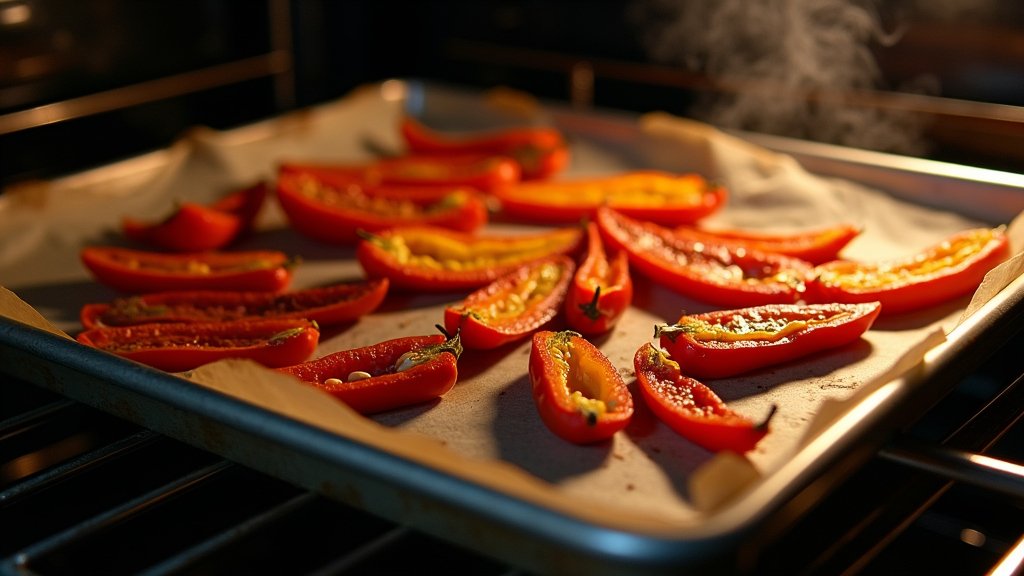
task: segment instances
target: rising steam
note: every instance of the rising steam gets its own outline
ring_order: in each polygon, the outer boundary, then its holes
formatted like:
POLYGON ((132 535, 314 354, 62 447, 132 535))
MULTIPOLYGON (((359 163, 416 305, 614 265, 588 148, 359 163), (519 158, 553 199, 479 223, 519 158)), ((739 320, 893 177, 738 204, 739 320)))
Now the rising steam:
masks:
MULTIPOLYGON (((695 117, 723 127, 777 134, 850 146, 908 154, 925 153, 923 117, 906 110, 874 106, 867 101, 873 91, 892 89, 884 84, 872 50, 898 39, 898 24, 888 31, 871 0, 637 0, 632 7, 633 22, 642 28, 646 48, 653 59, 679 65, 712 78, 717 87, 696 103, 690 112, 695 117)), ((937 92, 937 82, 923 77, 910 86, 894 87, 905 92, 925 94, 937 92)), ((949 0, 928 5, 931 10, 941 8, 945 16, 957 15, 959 1, 949 0)))

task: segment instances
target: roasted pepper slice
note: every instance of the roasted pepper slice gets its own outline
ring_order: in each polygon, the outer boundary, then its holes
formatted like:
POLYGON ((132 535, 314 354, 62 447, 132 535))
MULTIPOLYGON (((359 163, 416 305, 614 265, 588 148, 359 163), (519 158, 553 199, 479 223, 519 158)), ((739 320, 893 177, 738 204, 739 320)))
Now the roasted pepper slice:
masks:
POLYGON ((392 287, 430 292, 445 292, 480 288, 526 263, 555 254, 569 254, 578 250, 582 240, 582 231, 578 226, 524 234, 507 235, 499 234, 469 234, 436 227, 400 227, 382 231, 378 234, 367 235, 357 246, 356 255, 367 276, 373 278, 388 277, 392 287))
POLYGON ((92 303, 84 305, 80 312, 80 319, 85 329, 153 323, 178 323, 215 322, 269 318, 306 318, 323 327, 352 321, 375 310, 383 301, 389 288, 387 279, 356 281, 290 292, 230 291, 180 291, 155 293, 119 298, 107 303, 92 303))
POLYGON ((632 395, 613 364, 600 350, 578 333, 571 331, 539 331, 533 335, 529 367, 533 398, 542 420, 553 433, 572 443, 583 444, 599 442, 610 438, 629 423, 633 413, 632 395))
POLYGON ((518 164, 511 158, 499 156, 473 154, 469 155, 409 155, 384 158, 360 164, 328 164, 286 163, 279 166, 279 174, 296 171, 307 173, 326 180, 337 178, 357 179, 369 186, 389 186, 393 185, 420 186, 466 186, 485 191, 516 182, 521 179, 521 172, 518 164))
POLYGON ((679 363, 669 358, 660 350, 648 342, 639 347, 634 357, 634 368, 641 396, 659 420, 684 437, 708 450, 716 452, 727 450, 742 454, 754 449, 759 441, 769 432, 770 413, 764 421, 757 423, 731 409, 707 386, 695 379, 681 373, 679 363))
POLYGON ((400 121, 400 131, 410 153, 426 155, 472 154, 507 156, 518 162, 523 179, 537 179, 546 178, 561 171, 567 166, 570 156, 569 149, 561 132, 553 127, 541 126, 525 126, 459 134, 447 133, 431 129, 414 117, 405 114, 400 121))
POLYGON ((369 186, 358 180, 345 181, 341 179, 325 180, 308 173, 286 170, 280 174, 277 184, 277 198, 292 227, 299 233, 327 243, 354 244, 359 238, 358 231, 374 232, 396 226, 431 225, 469 232, 475 231, 487 222, 488 216, 483 197, 475 189, 463 187, 417 186, 369 186))
POLYGON ((267 320, 245 320, 229 322, 156 324, 108 328, 98 328, 82 332, 76 338, 78 342, 169 372, 186 371, 207 363, 226 358, 248 359, 273 368, 295 364, 304 361, 314 352, 319 340, 319 331, 315 323, 304 319, 271 319, 267 320))
POLYGON ((565 310, 567 326, 584 335, 593 335, 605 333, 615 326, 632 302, 633 284, 629 269, 628 254, 624 251, 618 251, 610 260, 607 255, 596 223, 590 221, 587 225, 587 253, 575 274, 566 296, 565 310))
POLYGON ((462 336, 462 341, 467 348, 491 349, 526 337, 555 318, 562 307, 567 289, 575 271, 575 262, 567 255, 556 255, 526 263, 469 295, 462 302, 446 307, 444 314, 445 329, 450 333, 458 331, 462 336))
POLYGON ((130 239, 149 246, 177 252, 196 252, 224 248, 249 230, 263 203, 267 192, 266 183, 261 183, 236 191, 209 205, 193 202, 183 202, 167 217, 158 221, 147 221, 131 217, 122 218, 122 232, 130 239))
POLYGON ((643 170, 586 178, 522 182, 494 189, 493 194, 498 199, 502 213, 514 219, 540 223, 573 223, 594 215, 599 207, 606 206, 631 217, 666 225, 692 223, 718 210, 726 201, 726 190, 696 174, 676 174, 657 171, 643 170))
POLYGON ((687 374, 697 378, 723 378, 790 361, 824 350, 840 347, 857 340, 871 327, 882 307, 878 302, 855 304, 778 304, 682 316, 675 324, 655 326, 655 335, 670 357, 684 366, 687 374))
POLYGON ((789 233, 733 229, 714 230, 687 225, 675 228, 676 235, 687 240, 709 243, 735 243, 740 247, 798 258, 814 264, 818 264, 833 260, 846 245, 860 234, 860 228, 847 224, 836 225, 789 233))
POLYGON ((333 353, 311 361, 279 369, 279 371, 293 376, 306 383, 321 389, 362 414, 371 414, 422 403, 441 397, 453 387, 457 380, 457 361, 463 350, 458 333, 449 338, 440 335, 401 337, 368 346, 333 353))
POLYGON ((726 307, 754 306, 772 303, 792 303, 801 298, 805 289, 805 282, 811 274, 814 267, 805 261, 780 255, 744 249, 728 244, 711 244, 678 238, 671 229, 649 222, 633 219, 607 207, 598 209, 597 222, 603 237, 611 248, 628 252, 631 266, 654 281, 691 298, 726 307))
POLYGON ((286 289, 291 281, 293 262, 284 252, 269 250, 227 252, 211 252, 172 254, 103 246, 85 247, 80 252, 81 261, 99 282, 113 289, 128 293, 141 293, 184 290, 229 290, 278 291, 286 289))
POLYGON ((1009 240, 1003 227, 970 229, 954 234, 945 240, 906 258, 875 262, 835 261, 816 266, 813 280, 808 286, 808 300, 819 302, 853 302, 880 301, 885 315, 915 311, 972 293, 980 284, 986 273, 1010 256, 1009 240))

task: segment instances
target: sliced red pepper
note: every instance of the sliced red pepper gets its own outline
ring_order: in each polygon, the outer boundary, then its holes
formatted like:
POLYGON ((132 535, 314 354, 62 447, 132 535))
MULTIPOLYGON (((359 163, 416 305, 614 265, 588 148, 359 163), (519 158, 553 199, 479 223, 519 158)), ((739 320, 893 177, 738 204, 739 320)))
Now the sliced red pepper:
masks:
POLYGON ((472 233, 485 224, 488 218, 487 209, 483 198, 479 192, 470 188, 392 186, 384 187, 370 187, 355 180, 339 186, 302 172, 283 172, 278 179, 277 196, 281 207, 292 226, 297 232, 323 242, 342 244, 354 244, 359 238, 358 231, 375 232, 395 226, 424 225, 438 226, 472 233))
POLYGON ((250 229, 264 201, 267 191, 265 183, 261 182, 253 186, 238 190, 211 204, 204 204, 193 202, 183 202, 166 218, 159 221, 146 221, 130 217, 122 218, 122 230, 126 237, 142 244, 175 252, 195 252, 225 248, 250 229))
POLYGON ((657 171, 643 170, 587 178, 525 182, 496 188, 493 193, 500 203, 502 213, 515 219, 541 223, 570 223, 593 217, 599 207, 606 206, 628 216, 665 225, 676 225, 694 222, 717 211, 724 203, 727 195, 724 187, 713 184, 697 174, 675 174, 657 171))
POLYGON ((968 295, 977 289, 987 272, 1010 256, 1009 240, 1003 227, 966 230, 955 234, 943 241, 906 258, 876 262, 833 261, 816 267, 814 277, 808 288, 808 300, 820 302, 853 302, 880 301, 885 315, 914 311, 942 303, 957 297, 968 295))
POLYGON ((778 304, 682 316, 675 324, 656 326, 656 334, 660 343, 672 359, 684 366, 688 375, 698 378, 723 378, 798 359, 820 351, 844 346, 860 338, 872 325, 883 307, 877 302, 855 304, 778 304))
POLYGON ((76 338, 78 342, 169 372, 179 372, 193 369, 201 365, 225 358, 249 359, 271 368, 292 365, 303 361, 313 353, 319 341, 319 331, 315 323, 304 319, 272 319, 268 320, 202 323, 146 324, 135 326, 93 329, 82 332, 76 338))
POLYGON ((356 255, 367 276, 372 278, 387 277, 394 288, 433 292, 457 291, 480 288, 526 263, 555 254, 570 254, 579 249, 583 235, 579 226, 524 234, 469 234, 436 227, 420 227, 393 228, 368 236, 357 245, 356 255))
POLYGON ((629 255, 630 265, 656 282, 689 297, 720 306, 735 307, 755 306, 772 303, 793 303, 801 298, 805 289, 805 282, 813 272, 813 266, 802 260, 781 255, 740 248, 729 244, 712 244, 679 238, 671 229, 652 223, 630 218, 609 208, 598 209, 597 222, 604 240, 614 249, 626 251, 629 255))
POLYGON ((543 179, 562 171, 568 164, 570 156, 569 149, 561 132, 555 128, 543 126, 525 126, 462 134, 446 133, 429 128, 416 118, 406 115, 400 121, 400 131, 408 148, 413 154, 439 155, 450 154, 480 154, 512 157, 519 164, 523 179, 543 179))
POLYGON ((153 293, 116 299, 109 303, 92 303, 84 305, 80 312, 80 319, 85 329, 153 323, 182 323, 215 322, 277 318, 306 318, 324 327, 352 321, 375 310, 383 301, 389 288, 387 279, 357 281, 284 293, 255 291, 182 291, 153 293))
POLYGON ((485 191, 520 181, 521 175, 519 165, 511 158, 499 156, 472 154, 468 155, 410 155, 384 158, 361 164, 324 164, 286 163, 280 166, 280 173, 297 171, 308 173, 327 181, 344 178, 360 180, 369 186, 466 186, 485 191))
POLYGON ((529 368, 533 398, 542 420, 553 433, 572 443, 585 444, 607 440, 629 423, 633 413, 632 395, 616 368, 600 350, 578 333, 570 331, 540 331, 533 335, 529 368))
POLYGON ((279 369, 279 371, 293 376, 306 383, 321 389, 362 414, 371 414, 422 403, 441 397, 453 387, 457 380, 457 361, 463 352, 458 333, 450 338, 439 335, 403 337, 385 341, 369 346, 337 352, 300 364, 279 369))
POLYGON ((675 234, 684 239, 709 243, 736 242, 738 246, 765 252, 781 254, 818 264, 833 260, 846 245, 860 234, 860 229, 852 225, 840 224, 811 230, 789 233, 732 229, 714 230, 690 226, 681 226, 675 229, 675 234))
POLYGON ((587 225, 588 249, 583 261, 577 269, 566 296, 565 308, 567 326, 585 335, 603 334, 614 327, 632 302, 633 284, 629 269, 628 253, 619 250, 612 258, 608 258, 596 223, 590 221, 587 225))
POLYGON ((228 252, 209 252, 174 254, 153 252, 115 247, 85 247, 80 252, 81 261, 99 282, 113 289, 128 293, 141 293, 184 290, 226 290, 279 291, 285 289, 291 281, 293 261, 283 252, 268 250, 228 252))
POLYGON ((445 328, 450 334, 457 331, 461 334, 463 343, 467 348, 490 349, 525 338, 555 318, 562 307, 567 289, 575 271, 575 262, 567 255, 555 255, 525 264, 469 295, 462 302, 446 307, 444 314, 445 328))
POLYGON ((639 348, 634 357, 634 367, 641 395, 657 418, 680 435, 710 451, 731 451, 741 454, 751 451, 769 431, 770 414, 762 423, 756 423, 731 409, 705 384, 680 372, 680 365, 650 343, 646 343, 639 348))

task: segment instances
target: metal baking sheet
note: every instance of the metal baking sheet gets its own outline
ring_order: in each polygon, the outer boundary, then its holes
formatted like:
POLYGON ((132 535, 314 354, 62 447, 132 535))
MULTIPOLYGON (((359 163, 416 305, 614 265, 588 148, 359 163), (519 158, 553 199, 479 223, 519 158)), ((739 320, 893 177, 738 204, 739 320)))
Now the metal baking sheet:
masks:
MULTIPOLYGON (((543 573, 627 574, 712 569, 750 555, 773 522, 771 513, 841 463, 864 457, 969 369, 977 350, 993 343, 1022 316, 1024 287, 1013 262, 993 283, 990 298, 960 300, 924 312, 879 321, 860 343, 802 362, 710 384, 735 409, 755 417, 778 405, 772 433, 746 458, 707 454, 659 424, 639 402, 633 424, 607 444, 580 447, 562 442, 543 427, 532 403, 526 369, 529 342, 462 356, 458 385, 438 402, 363 419, 319 393, 244 363, 220 363, 190 380, 140 366, 78 345, 59 333, 75 334, 80 306, 117 296, 91 280, 76 258, 83 245, 122 243, 116 231, 121 215, 159 216, 177 199, 209 200, 238 185, 272 177, 280 161, 360 162, 380 149, 400 150, 396 118, 405 110, 440 128, 467 129, 525 122, 550 122, 567 132, 574 154, 568 177, 642 167, 699 171, 726 182, 733 195, 713 223, 755 227, 800 227, 854 219, 865 231, 847 252, 852 257, 889 257, 930 244, 956 230, 977 225, 1009 224, 1024 208, 1024 182, 1016 175, 753 135, 723 133, 666 115, 572 110, 507 92, 479 92, 422 82, 395 80, 362 88, 338 102, 225 133, 198 128, 166 150, 57 181, 34 183, 0 195, 0 280, 8 306, 0 320, 0 370, 319 492, 543 573)), ((323 337, 317 356, 405 334, 431 333, 445 306, 463 295, 392 293, 378 312, 323 337)), ((273 203, 263 213, 258 232, 238 248, 275 248, 302 256, 294 288, 361 276, 351 248, 318 244, 294 232, 273 203)), ((630 381, 634 351, 650 338, 654 324, 711 308, 639 277, 634 305, 613 333, 595 341, 630 381)), ((535 228, 495 218, 488 230, 513 234, 535 228)))

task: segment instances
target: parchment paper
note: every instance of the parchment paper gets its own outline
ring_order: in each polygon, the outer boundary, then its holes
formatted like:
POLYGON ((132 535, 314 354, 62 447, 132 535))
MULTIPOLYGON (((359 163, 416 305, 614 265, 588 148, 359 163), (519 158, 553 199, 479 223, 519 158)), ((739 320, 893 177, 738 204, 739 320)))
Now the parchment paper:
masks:
MULTIPOLYGON (((776 404, 771 434, 747 457, 715 456, 681 438, 655 419, 637 395, 634 422, 608 443, 582 447, 563 442, 544 427, 533 404, 527 373, 528 339, 492 352, 467 351, 459 361, 459 383, 440 401, 364 419, 320 392, 297 385, 250 363, 218 363, 190 374, 191 381, 270 407, 344 435, 381 445, 400 454, 596 522, 647 528, 690 524, 786 461, 797 450, 824 405, 835 411, 864 383, 900 372, 956 325, 972 299, 967 297, 925 311, 880 320, 860 342, 804 360, 739 377, 707 382, 734 409, 759 420, 776 404)), ((0 194, 0 286, 0 313, 74 334, 81 329, 76 314, 84 303, 108 301, 118 295, 93 281, 78 260, 78 249, 88 244, 125 244, 117 231, 122 215, 159 218, 179 199, 206 201, 259 179, 272 180, 280 161, 359 162, 371 159, 365 139, 400 150, 396 124, 406 101, 400 82, 362 87, 338 102, 223 134, 197 127, 168 150, 57 181, 27 184, 0 194)), ((790 230, 842 222, 854 223, 864 230, 842 255, 857 259, 886 259, 910 254, 962 229, 992 224, 894 199, 881 190, 807 173, 791 158, 765 150, 701 124, 659 113, 643 116, 613 143, 574 137, 572 166, 564 178, 648 166, 695 170, 726 183, 730 193, 728 205, 705 224, 763 229, 790 230)), ((445 307, 466 294, 415 294, 393 291, 379 310, 353 324, 324 334, 316 356, 404 335, 433 333, 445 307)), ((363 276, 351 248, 319 244, 294 232, 272 199, 260 217, 258 231, 237 249, 275 248, 303 257, 292 287, 300 288, 363 276)), ((633 384, 632 354, 652 336, 654 324, 674 321, 680 314, 712 310, 708 304, 682 297, 638 275, 634 305, 611 334, 593 340, 633 384)), ((985 292, 989 296, 1021 273, 1019 259, 1001 271, 985 292)), ((533 227, 494 220, 488 231, 518 233, 533 227)), ((1020 251, 1020 224, 1013 226, 1015 252, 1020 251)))

